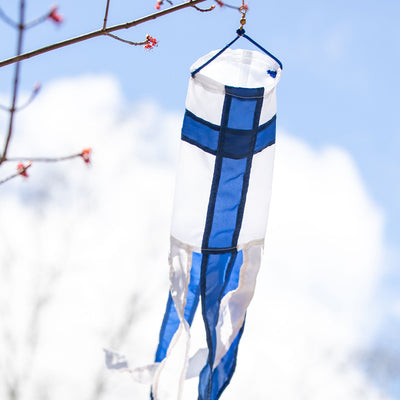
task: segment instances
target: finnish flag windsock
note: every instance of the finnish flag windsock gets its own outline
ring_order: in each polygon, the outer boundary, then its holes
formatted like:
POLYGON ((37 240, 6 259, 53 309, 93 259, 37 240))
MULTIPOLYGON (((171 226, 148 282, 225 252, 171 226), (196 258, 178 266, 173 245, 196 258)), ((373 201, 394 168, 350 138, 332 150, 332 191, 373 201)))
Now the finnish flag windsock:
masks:
MULTIPOLYGON (((190 78, 183 124, 171 230, 170 263, 170 292, 162 325, 154 364, 131 371, 136 379, 152 384, 151 397, 155 400, 191 400, 183 396, 183 385, 186 378, 199 377, 198 400, 214 400, 219 398, 231 379, 235 369, 239 343, 243 332, 247 308, 253 296, 258 271, 260 266, 269 208, 274 157, 276 122, 276 85, 281 75, 281 68, 275 60, 257 51, 228 49, 203 69, 190 78), (190 348, 190 329, 200 298, 202 315, 205 327, 207 348, 198 350, 190 348)), ((192 67, 193 72, 218 52, 214 51, 199 59, 192 67)))
MULTIPOLYGON (((257 51, 229 49, 190 79, 181 137, 181 145, 171 230, 170 267, 170 293, 163 322, 155 361, 160 364, 153 383, 153 400, 182 399, 182 384, 185 378, 199 375, 199 400, 216 400, 229 383, 235 368, 239 342, 243 331, 247 307, 252 299, 262 254, 270 201, 276 130, 276 85, 280 78, 281 68, 275 60, 257 51), (208 348, 200 351, 189 361, 190 329, 200 297, 208 348)), ((192 67, 192 72, 212 57, 215 51, 198 60, 192 67)))

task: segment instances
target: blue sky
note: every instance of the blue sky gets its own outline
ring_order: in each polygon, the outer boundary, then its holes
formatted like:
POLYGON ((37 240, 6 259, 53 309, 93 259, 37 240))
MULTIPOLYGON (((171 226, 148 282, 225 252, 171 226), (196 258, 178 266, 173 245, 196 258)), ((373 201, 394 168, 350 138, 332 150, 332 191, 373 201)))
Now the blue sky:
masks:
MULTIPOLYGON (((377 2, 369 1, 336 2, 318 1, 299 2, 291 1, 271 2, 259 1, 249 2, 247 32, 282 60, 284 67, 284 76, 279 87, 279 117, 281 126, 317 147, 328 143, 340 145, 349 150, 357 162, 374 198, 387 212, 387 239, 395 246, 400 232, 399 189, 395 182, 399 180, 400 169, 397 154, 400 138, 396 117, 400 79, 398 72, 400 30, 397 26, 400 15, 400 5, 396 0, 377 2)), ((147 32, 158 38, 161 44, 155 51, 145 52, 105 38, 99 38, 29 60, 23 67, 23 86, 27 88, 38 80, 44 83, 59 76, 74 76, 85 73, 105 72, 117 75, 128 99, 149 98, 155 99, 167 108, 178 111, 182 109, 186 92, 187 71, 192 62, 208 51, 222 46, 234 37, 240 15, 232 10, 218 8, 214 12, 204 14, 191 10, 185 10, 122 33, 122 37, 141 41, 147 32)), ((65 14, 65 23, 58 28, 46 23, 27 35, 25 48, 30 49, 89 31, 97 29, 103 17, 103 8, 97 0, 83 3, 67 2, 60 4, 60 11, 65 14)), ((125 2, 120 0, 110 4, 110 24, 117 24, 153 12, 153 1, 125 2)), ((4 27, 10 40, 3 43, 2 54, 4 58, 12 55, 14 50, 12 31, 4 27)), ((46 0, 27 5, 29 14, 33 16, 48 7, 46 0)), ((10 84, 5 78, 12 68, 8 67, 1 71, 0 89, 6 90, 10 84)), ((17 8, 15 2, 8 2, 1 6, 14 16, 17 8)))
MULTIPOLYGON (((400 76, 398 69, 400 58, 400 4, 397 0, 371 1, 313 1, 301 2, 285 0, 278 2, 250 0, 246 32, 283 62, 283 73, 278 89, 278 126, 317 151, 329 146, 338 146, 348 152, 355 163, 369 196, 384 215, 385 259, 382 266, 385 270, 377 297, 382 313, 382 328, 377 335, 377 341, 383 343, 396 337, 400 331, 400 316, 392 314, 392 305, 399 302, 400 278, 399 264, 400 260, 400 185, 400 128, 397 122, 399 102, 400 76)), ((200 56, 223 45, 234 38, 240 17, 238 12, 217 7, 212 13, 202 13, 188 9, 121 33, 124 38, 141 41, 147 32, 159 40, 159 46, 150 51, 128 46, 108 38, 98 38, 28 60, 22 65, 22 88, 28 91, 38 80, 45 86, 58 78, 75 77, 87 74, 109 74, 117 78, 127 102, 155 101, 162 110, 180 114, 184 109, 189 67, 200 56)), ((99 28, 103 21, 104 7, 98 0, 82 1, 59 1, 60 10, 65 16, 65 22, 58 27, 49 22, 27 33, 25 51, 99 28)), ((121 0, 111 0, 110 25, 125 22, 153 12, 155 0, 132 2, 121 0)), ((14 32, 2 23, 0 31, 5 32, 0 51, 2 59, 14 55, 14 32)), ((5 67, 0 70, 0 93, 9 93, 12 67, 5 67)), ((46 10, 49 5, 45 0, 27 2, 28 15, 35 16, 46 10)), ((16 15, 17 1, 7 1, 0 4, 11 17, 16 15)), ((240 46, 252 47, 241 38, 240 46)), ((211 5, 211 0, 200 5, 205 7, 211 5)))

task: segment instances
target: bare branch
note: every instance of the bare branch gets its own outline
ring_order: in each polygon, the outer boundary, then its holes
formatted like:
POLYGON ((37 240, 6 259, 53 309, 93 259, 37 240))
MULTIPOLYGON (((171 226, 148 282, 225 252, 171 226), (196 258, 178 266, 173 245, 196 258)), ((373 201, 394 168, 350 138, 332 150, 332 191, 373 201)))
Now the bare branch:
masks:
MULTIPOLYGON (((15 108, 17 99, 18 89, 20 70, 20 63, 17 61, 14 74, 14 80, 12 100, 10 110, 9 122, 8 133, 6 139, 2 156, 0 160, 0 166, 6 157, 8 148, 13 131, 13 125, 15 112, 15 108)), ((25 5, 25 0, 20 0, 20 13, 18 31, 17 56, 21 54, 22 50, 24 29, 25 5)))
POLYGON ((32 162, 46 162, 51 163, 69 160, 76 158, 81 157, 85 163, 89 164, 90 162, 91 148, 85 148, 82 152, 66 156, 58 157, 19 157, 21 158, 13 157, 4 159, 3 162, 20 162, 17 167, 17 172, 1 180, 0 181, 0 185, 10 180, 15 178, 20 175, 28 177, 26 170, 32 166, 32 162), (25 161, 29 162, 25 165, 21 163, 25 161))
POLYGON ((6 162, 27 161, 42 162, 48 162, 50 163, 64 161, 79 157, 82 154, 78 153, 80 154, 75 154, 66 156, 58 157, 15 157, 7 158, 3 161, 6 162))
POLYGON ((41 23, 45 22, 49 17, 49 12, 47 12, 47 13, 25 24, 24 27, 25 29, 29 29, 38 25, 41 23))
POLYGON ((148 42, 147 38, 145 41, 139 42, 134 42, 124 39, 112 34, 108 33, 107 32, 107 36, 111 37, 112 38, 127 44, 137 46, 142 45, 146 45, 148 42))
POLYGON ((195 5, 193 5, 193 9, 194 8, 199 11, 202 12, 207 12, 211 11, 215 9, 215 5, 213 5, 209 8, 207 9, 202 9, 195 5))
POLYGON ((225 7, 238 10, 239 11, 241 11, 241 8, 247 10, 248 8, 247 4, 244 4, 244 0, 242 6, 236 6, 229 4, 226 3, 220 0, 215 0, 216 3, 220 5, 220 7, 225 7))
POLYGON ((52 163, 57 162, 69 160, 80 157, 84 158, 84 152, 89 153, 90 153, 89 149, 85 149, 83 152, 65 156, 57 157, 17 157, 7 158, 3 161, 8 162, 27 161, 52 163))
POLYGON ((128 29, 141 24, 188 7, 190 7, 207 0, 190 0, 186 2, 176 6, 171 7, 165 10, 157 12, 130 22, 95 31, 60 42, 26 53, 4 60, 0 62, 0 67, 12 64, 51 51, 77 43, 93 38, 105 35, 111 32, 114 32, 123 29, 128 29))
MULTIPOLYGON (((21 111, 22 110, 32 103, 33 101, 36 97, 39 92, 41 87, 40 83, 37 83, 31 93, 30 97, 26 100, 26 102, 21 105, 17 107, 15 107, 15 112, 21 111)), ((7 110, 10 111, 10 109, 7 110)))
POLYGON ((0 180, 0 185, 6 182, 19 176, 20 175, 26 177, 27 177, 26 170, 31 167, 32 163, 30 162, 27 163, 29 164, 23 165, 22 164, 18 166, 17 172, 7 177, 2 180, 0 180))
POLYGON ((105 15, 104 20, 103 26, 103 30, 107 29, 106 28, 107 23, 108 15, 110 0, 107 0, 105 15))

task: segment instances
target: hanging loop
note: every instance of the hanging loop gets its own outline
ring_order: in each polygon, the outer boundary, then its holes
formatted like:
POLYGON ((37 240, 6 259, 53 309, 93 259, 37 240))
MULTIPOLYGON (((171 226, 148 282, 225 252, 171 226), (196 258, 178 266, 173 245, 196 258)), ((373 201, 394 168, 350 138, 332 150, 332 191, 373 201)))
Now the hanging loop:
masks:
MULTIPOLYGON (((263 47, 254 40, 247 35, 246 36, 244 26, 246 23, 246 14, 248 10, 247 4, 242 0, 242 5, 238 9, 241 14, 240 27, 236 32, 237 34, 236 38, 235 38, 223 48, 220 50, 212 57, 203 64, 193 71, 191 72, 191 76, 194 78, 196 74, 213 61, 223 53, 236 42, 239 38, 243 37, 245 38, 263 52, 277 63, 281 69, 283 68, 280 60, 273 55, 263 47)), ((273 70, 268 70, 267 73, 274 79, 277 75, 277 71, 273 70)))
MULTIPOLYGON (((207 61, 196 69, 190 73, 193 78, 201 70, 217 58, 236 42, 236 41, 242 37, 246 38, 249 41, 268 56, 275 61, 279 65, 280 69, 284 69, 283 68, 281 61, 273 55, 267 50, 251 38, 246 34, 244 29, 242 27, 236 31, 237 35, 235 39, 234 39, 207 61)), ((277 74, 276 71, 268 70, 267 73, 274 78, 275 78, 277 74)))

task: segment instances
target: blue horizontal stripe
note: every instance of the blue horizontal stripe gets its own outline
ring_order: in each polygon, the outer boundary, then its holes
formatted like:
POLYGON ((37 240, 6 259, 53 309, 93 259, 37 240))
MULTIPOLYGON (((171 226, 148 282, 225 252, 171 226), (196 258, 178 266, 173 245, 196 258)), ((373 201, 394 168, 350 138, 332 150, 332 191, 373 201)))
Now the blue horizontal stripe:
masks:
MULTIPOLYGON (((188 110, 186 110, 182 130, 182 134, 181 139, 197 147, 210 154, 217 155, 218 142, 220 133, 220 127, 210 123, 198 117, 188 110)), ((225 133, 226 137, 224 141, 224 145, 222 151, 222 156, 231 159, 241 159, 249 156, 250 146, 254 132, 250 129, 240 129, 226 128, 225 133)), ((254 153, 258 153, 267 147, 275 143, 276 129, 276 115, 271 120, 259 127, 258 130, 254 153)))
POLYGON ((275 143, 276 133, 276 116, 274 116, 271 120, 261 126, 260 126, 256 141, 255 148, 255 152, 258 152, 271 145, 275 143))
POLYGON ((216 152, 218 146, 219 134, 219 127, 211 124, 206 121, 199 118, 192 113, 186 109, 182 130, 182 139, 187 141, 193 144, 198 144, 198 147, 202 148, 207 151, 216 152))

